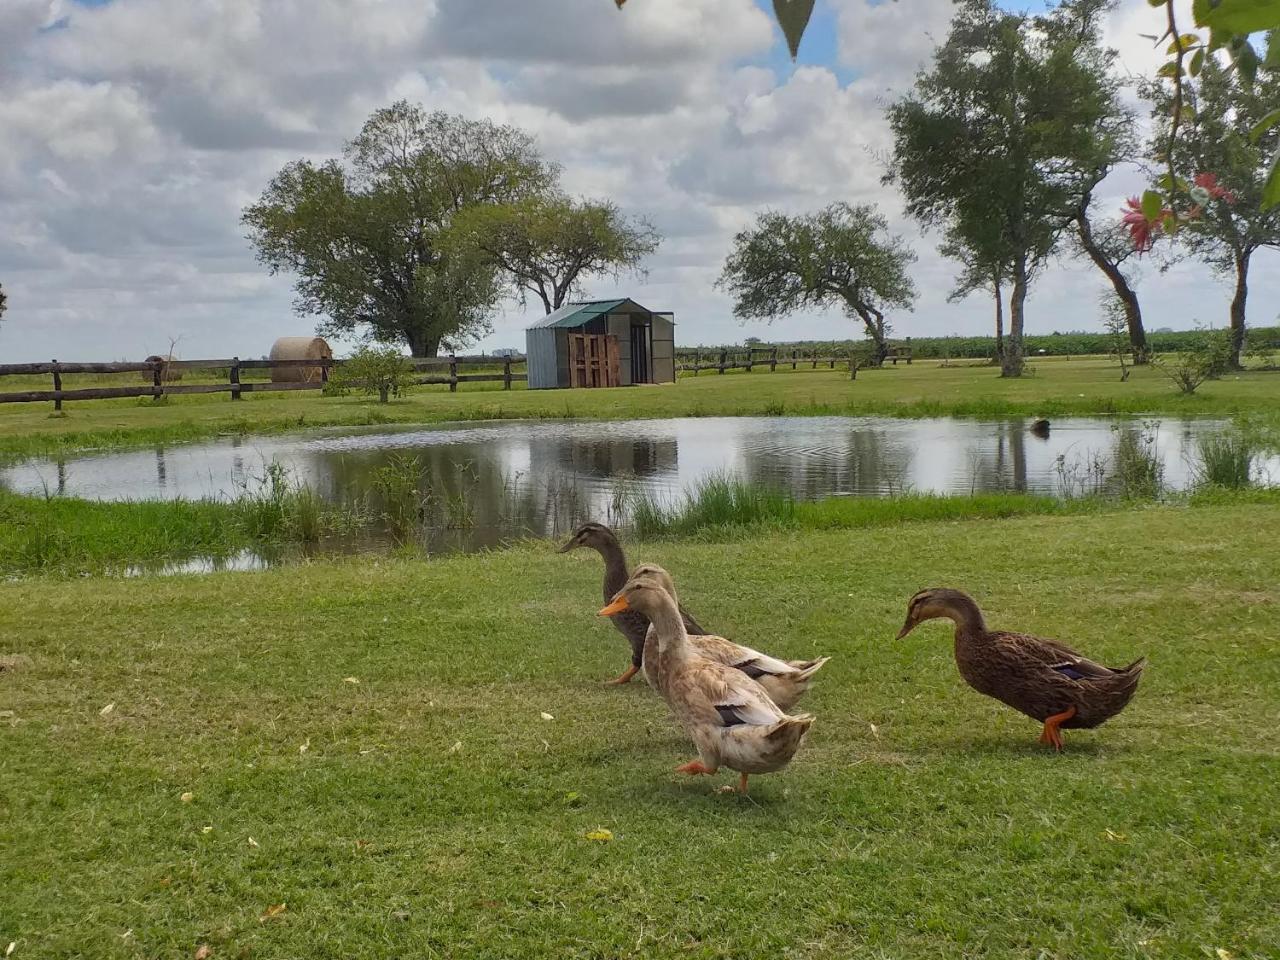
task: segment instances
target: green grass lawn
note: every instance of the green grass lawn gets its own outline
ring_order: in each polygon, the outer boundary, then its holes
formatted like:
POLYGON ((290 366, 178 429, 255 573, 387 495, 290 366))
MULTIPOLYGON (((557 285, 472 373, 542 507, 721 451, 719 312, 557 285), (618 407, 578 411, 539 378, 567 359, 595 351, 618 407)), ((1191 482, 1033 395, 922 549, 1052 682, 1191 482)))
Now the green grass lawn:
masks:
POLYGON ((1280 394, 1280 374, 1249 371, 1203 385, 1193 397, 1179 395, 1169 381, 1152 368, 1138 368, 1128 382, 1120 382, 1114 362, 1098 358, 1053 358, 1033 361, 1034 375, 1016 380, 1000 379, 995 368, 984 366, 942 366, 933 362, 862 371, 854 382, 842 370, 757 371, 683 377, 676 385, 589 390, 501 391, 496 384, 465 384, 452 394, 443 387, 416 388, 403 399, 383 405, 362 396, 327 398, 312 393, 250 394, 237 403, 223 395, 174 397, 159 405, 150 399, 67 402, 64 417, 51 416, 50 404, 0 404, 0 455, 44 454, 87 447, 181 441, 227 433, 273 432, 308 426, 438 422, 451 420, 550 417, 626 418, 766 414, 852 414, 993 416, 1140 413, 1176 416, 1255 414, 1274 418, 1280 394))
POLYGON ((206 943, 215 957, 752 958, 1274 958, 1280 950, 1280 752, 1274 732, 1280 719, 1280 527, 1273 504, 909 524, 773 535, 725 544, 660 543, 632 553, 671 568, 690 608, 712 628, 787 657, 834 655, 804 706, 819 717, 806 747, 788 771, 754 779, 751 799, 714 794, 715 783, 672 772, 693 753, 651 690, 600 686, 626 663, 623 641, 598 618, 600 565, 594 555, 556 555, 548 544, 430 562, 364 559, 204 577, 29 579, 0 584, 0 946, 16 940, 13 957, 191 957, 206 943), (947 628, 931 623, 895 643, 908 597, 921 586, 964 586, 982 601, 992 624, 1056 635, 1109 662, 1148 654, 1151 666, 1130 710, 1097 731, 1070 731, 1061 757, 1036 746, 1037 725, 968 690, 955 674, 947 628), (586 839, 602 826, 612 841, 586 839))

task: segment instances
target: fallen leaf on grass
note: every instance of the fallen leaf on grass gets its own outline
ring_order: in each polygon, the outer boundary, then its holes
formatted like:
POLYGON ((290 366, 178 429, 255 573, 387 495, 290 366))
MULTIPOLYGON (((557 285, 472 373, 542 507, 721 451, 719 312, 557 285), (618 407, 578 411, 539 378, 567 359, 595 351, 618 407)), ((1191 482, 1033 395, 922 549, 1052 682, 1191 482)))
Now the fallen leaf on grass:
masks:
POLYGON ((1234 960, 1233 955, 1228 951, 1220 947, 1215 950, 1218 960, 1234 960))
POLYGON ((366 849, 369 845, 369 841, 362 839, 356 839, 355 842, 355 848, 358 850, 362 850, 366 849))
POLYGON ((197 950, 194 956, 194 960, 207 960, 211 957, 213 952, 210 946, 206 944, 202 944, 197 950))
POLYGON ((17 945, 17 941, 10 941, 5 952, 5 956, 7 957, 13 954, 15 950, 17 945))
POLYGON ((461 741, 456 741, 449 749, 448 753, 453 754, 457 753, 461 751, 463 745, 461 741))
POLYGON ((602 842, 608 842, 613 839, 613 835, 611 831, 605 828, 597 828, 586 833, 585 838, 593 841, 602 842))
POLYGON ((299 748, 299 754, 305 754, 309 750, 310 746, 310 742, 309 737, 299 748))
POLYGON ((871 732, 876 740, 880 739, 879 735, 879 731, 877 725, 873 723, 869 724, 871 732))
POLYGON ((202 833, 207 834, 211 833, 214 829, 212 825, 207 825, 202 828, 202 833))
POLYGON ((0 719, 6 719, 11 718, 15 716, 14 710, 0 710, 0 719))
POLYGON ((343 678, 343 682, 350 684, 359 684, 359 679, 353 676, 343 678))
POLYGON ((1127 835, 1115 832, 1108 828, 1105 831, 1105 836, 1109 841, 1117 843, 1127 843, 1128 839, 1127 835))
POLYGON ((254 838, 250 836, 247 841, 249 846, 255 849, 259 847, 258 843, 254 838))
POLYGON ((545 721, 554 721, 555 717, 551 714, 545 711, 540 713, 541 719, 545 721))
POLYGON ((273 919, 281 915, 286 909, 286 903, 282 903, 269 906, 266 910, 260 917, 260 922, 265 922, 268 920, 273 919))
POLYGON ((580 794, 576 791, 569 791, 564 796, 564 801, 568 806, 576 805, 580 799, 580 794))
POLYGON ((100 709, 99 714, 104 717, 109 716, 114 711, 116 704, 112 702, 100 709))
POLYGON ((194 793, 189 791, 181 794, 180 797, 181 802, 186 803, 191 803, 194 799, 194 793))

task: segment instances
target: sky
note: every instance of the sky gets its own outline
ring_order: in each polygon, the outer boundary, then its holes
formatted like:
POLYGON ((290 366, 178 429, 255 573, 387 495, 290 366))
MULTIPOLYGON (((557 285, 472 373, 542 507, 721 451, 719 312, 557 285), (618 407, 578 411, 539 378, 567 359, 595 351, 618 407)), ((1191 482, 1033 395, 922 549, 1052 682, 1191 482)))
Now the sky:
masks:
MULTIPOLYGON (((134 359, 170 349, 186 358, 263 355, 277 336, 310 333, 318 320, 294 313, 291 276, 270 276, 257 262, 238 217, 291 159, 336 157, 372 111, 402 97, 436 109, 518 125, 535 135, 544 154, 564 165, 564 185, 573 194, 611 199, 630 215, 647 217, 666 238, 641 277, 587 279, 589 297, 629 296, 652 309, 675 311, 679 344, 860 336, 860 330, 838 310, 741 324, 715 283, 733 236, 765 209, 802 213, 838 200, 876 204, 917 252, 915 310, 889 313, 895 336, 982 334, 991 330, 991 303, 980 295, 952 305, 946 299, 958 267, 905 215, 897 191, 880 183, 890 142, 883 107, 906 90, 950 22, 950 0, 820 0, 794 65, 766 0, 630 0, 622 12, 606 0, 0 0, 0 277, 10 306, 0 326, 0 361, 134 359)), ((1140 291, 1149 328, 1225 324, 1230 285, 1192 261, 1161 274, 1150 261, 1140 266, 1140 291)), ((1101 329, 1098 302, 1106 280, 1088 263, 1062 258, 1037 280, 1028 305, 1027 332, 1101 329)), ((1158 29, 1145 2, 1123 0, 1106 27, 1126 73, 1150 75, 1162 58, 1141 35, 1158 29)), ((1255 257, 1249 322, 1273 323, 1280 300, 1280 259, 1266 252, 1255 257)), ((494 313, 494 330, 476 348, 523 347, 527 311, 513 300, 494 313)), ((1113 210, 1148 181, 1140 169, 1118 170, 1099 190, 1099 207, 1113 210)))

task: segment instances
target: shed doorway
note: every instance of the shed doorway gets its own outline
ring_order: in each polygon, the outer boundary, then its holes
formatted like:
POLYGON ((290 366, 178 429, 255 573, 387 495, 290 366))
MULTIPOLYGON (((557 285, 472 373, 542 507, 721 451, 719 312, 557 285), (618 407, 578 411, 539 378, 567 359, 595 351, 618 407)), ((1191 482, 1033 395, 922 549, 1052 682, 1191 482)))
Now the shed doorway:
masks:
POLYGON ((619 385, 619 354, 616 336, 570 333, 568 338, 571 374, 571 385, 575 387, 613 387, 619 385))
POLYGON ((648 333, 649 329, 647 325, 633 324, 630 329, 631 348, 630 352, 631 362, 631 380, 632 384, 648 383, 652 382, 649 367, 650 350, 648 333))

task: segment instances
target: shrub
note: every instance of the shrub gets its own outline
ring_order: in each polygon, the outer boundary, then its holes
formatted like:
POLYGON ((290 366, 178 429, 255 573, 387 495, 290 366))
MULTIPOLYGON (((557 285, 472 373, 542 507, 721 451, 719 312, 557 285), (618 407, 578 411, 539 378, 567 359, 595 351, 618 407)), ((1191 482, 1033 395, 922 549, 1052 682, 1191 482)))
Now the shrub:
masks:
POLYGON ((1218 434, 1200 439, 1197 445, 1200 463, 1194 468, 1198 483, 1203 486, 1213 486, 1234 489, 1242 489, 1251 486, 1251 470, 1256 450, 1254 444, 1242 434, 1233 431, 1218 434))
POLYGON ((1152 361, 1158 370, 1171 379, 1182 393, 1190 395, 1206 380, 1217 379, 1231 367, 1232 352, 1229 330, 1201 330, 1181 353, 1156 356, 1152 361))
POLYGON ((413 369, 408 360, 395 347, 381 347, 365 345, 361 347, 334 369, 326 389, 327 395, 343 395, 353 388, 368 394, 377 394, 381 403, 387 403, 392 395, 398 397, 412 382, 413 369))

